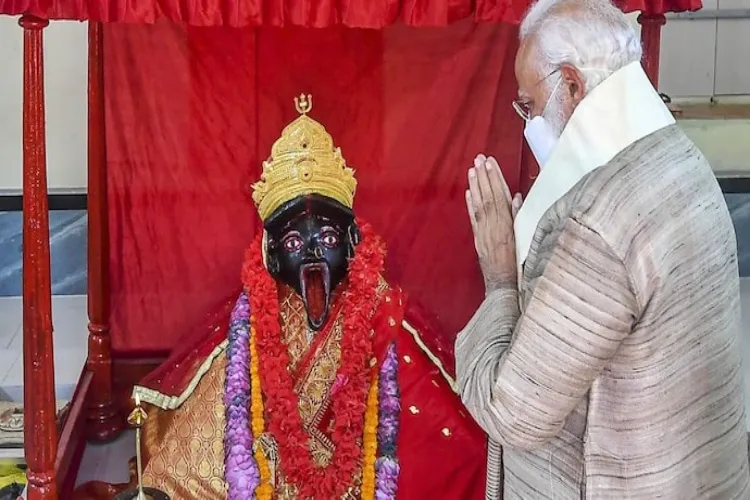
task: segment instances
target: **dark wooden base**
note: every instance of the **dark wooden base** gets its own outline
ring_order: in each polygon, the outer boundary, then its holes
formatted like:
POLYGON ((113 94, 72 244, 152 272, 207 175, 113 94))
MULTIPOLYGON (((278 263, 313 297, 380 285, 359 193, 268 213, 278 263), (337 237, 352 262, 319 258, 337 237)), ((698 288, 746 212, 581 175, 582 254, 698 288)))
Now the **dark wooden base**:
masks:
POLYGON ((90 394, 92 379, 92 373, 84 369, 79 381, 62 425, 58 446, 58 451, 55 463, 55 474, 58 484, 58 491, 61 499, 70 498, 74 488, 84 450, 86 445, 85 426, 85 410, 90 394))
MULTIPOLYGON (((147 500, 170 500, 170 497, 165 493, 159 490, 152 488, 148 487, 144 487, 143 490, 147 500)), ((117 495, 114 500, 137 500, 139 491, 136 489, 131 489, 117 495)))
MULTIPOLYGON (((72 497, 81 461, 86 444, 92 433, 90 415, 90 403, 94 379, 92 371, 84 368, 67 412, 62 423, 55 467, 55 475, 61 500, 72 497)), ((161 363, 166 358, 158 356, 147 358, 116 358, 112 360, 115 409, 117 418, 105 420, 103 422, 115 422, 113 430, 111 426, 108 434, 103 432, 99 436, 117 436, 125 427, 124 416, 133 408, 130 396, 133 386, 161 363)), ((162 500, 169 497, 154 496, 155 500, 162 500)))
POLYGON ((127 426, 125 418, 133 408, 132 393, 133 386, 161 364, 166 359, 167 353, 155 353, 146 357, 118 357, 117 353, 113 353, 112 366, 112 382, 113 390, 112 405, 98 408, 90 405, 87 416, 86 434, 89 441, 104 443, 116 439, 127 426))
POLYGON ((105 443, 110 442, 118 438, 124 429, 124 420, 121 415, 113 405, 108 407, 96 408, 93 412, 90 410, 86 420, 87 421, 86 430, 86 437, 88 441, 99 443, 105 443))
POLYGON ((143 357, 118 357, 118 353, 114 353, 112 363, 114 401, 117 408, 121 415, 128 415, 133 408, 132 392, 133 386, 140 382, 143 378, 160 365, 166 359, 167 353, 150 353, 143 357))

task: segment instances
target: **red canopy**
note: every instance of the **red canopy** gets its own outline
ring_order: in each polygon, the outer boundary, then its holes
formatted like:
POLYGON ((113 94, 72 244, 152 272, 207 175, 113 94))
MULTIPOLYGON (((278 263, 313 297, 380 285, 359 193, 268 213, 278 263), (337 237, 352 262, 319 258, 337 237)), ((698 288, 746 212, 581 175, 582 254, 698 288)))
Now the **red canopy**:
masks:
MULTIPOLYGON (((159 324, 159 307, 170 313, 188 311, 195 317, 209 308, 202 297, 231 286, 238 262, 214 266, 216 255, 240 255, 238 238, 232 238, 235 221, 249 238, 252 227, 249 202, 240 198, 241 175, 250 176, 281 125, 289 119, 287 107, 274 101, 305 89, 321 98, 317 112, 362 170, 364 214, 382 227, 391 245, 389 256, 396 277, 439 318, 447 332, 455 331, 482 293, 478 270, 456 276, 475 262, 470 245, 451 243, 471 241, 461 204, 465 181, 458 178, 477 150, 506 156, 503 170, 521 186, 528 185, 521 162, 521 125, 507 105, 516 88, 512 72, 517 35, 510 26, 471 26, 472 22, 519 23, 530 0, 0 0, 0 15, 27 15, 21 22, 24 31, 24 371, 29 500, 67 498, 73 486, 85 431, 91 439, 108 440, 116 437, 122 424, 114 392, 113 377, 127 390, 143 366, 114 373, 110 346, 127 349, 168 347, 179 341, 180 325, 159 324), (54 386, 41 30, 46 20, 94 21, 89 25, 89 358, 58 441, 54 386), (468 21, 443 30, 410 30, 401 26, 446 26, 463 19, 468 21), (229 221, 215 210, 221 207, 237 207, 229 221), (209 26, 258 27, 250 30, 213 29, 209 26), (301 34, 296 26, 330 29, 301 34), (381 175, 384 163, 390 166, 389 185, 381 175), (410 212, 400 209, 395 203, 417 204, 410 212), (139 315, 146 328, 126 323, 139 315), (102 25, 98 23, 156 24, 152 26, 102 25), (376 193, 378 186, 388 189, 388 200, 376 193), (190 273, 184 265, 196 254, 190 273), (333 25, 370 30, 337 29, 333 25), (110 298, 117 308, 110 315, 110 298), (408 266, 411 261, 430 265, 408 266)), ((615 0, 623 11, 642 11, 645 66, 654 83, 658 74, 659 31, 664 13, 700 9, 700 0, 615 0)), ((196 318, 177 316, 189 325, 196 318)))
MULTIPOLYGON (((349 0, 344 2, 335 0, 206 0, 185 2, 180 0, 0 0, 0 14, 16 15, 27 14, 46 19, 110 22, 152 23, 159 19, 167 19, 178 23, 196 26, 289 26, 324 27, 334 25, 361 28, 380 28, 400 21, 410 26, 443 26, 471 16, 478 22, 519 22, 529 2, 524 0, 349 0)), ((626 12, 639 11, 651 15, 701 9, 701 0, 615 0, 616 4, 626 12)))

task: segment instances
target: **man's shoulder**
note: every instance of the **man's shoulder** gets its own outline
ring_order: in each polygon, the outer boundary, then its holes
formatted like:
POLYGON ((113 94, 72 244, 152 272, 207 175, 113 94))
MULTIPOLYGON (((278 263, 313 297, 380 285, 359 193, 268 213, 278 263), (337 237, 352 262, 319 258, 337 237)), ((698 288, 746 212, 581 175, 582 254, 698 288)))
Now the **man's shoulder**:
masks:
POLYGON ((579 210, 593 212, 608 205, 623 209, 635 206, 639 203, 658 203, 653 195, 665 189, 679 187, 690 187, 703 177, 712 176, 710 166, 699 150, 677 125, 670 125, 644 137, 624 149, 608 162, 585 177, 581 184, 579 210))
POLYGON ((736 243, 733 224, 723 195, 711 168, 704 156, 677 126, 670 126, 644 138, 623 151, 607 164, 596 170, 581 182, 569 217, 601 238, 615 257, 625 265, 642 303, 646 303, 654 287, 666 280, 674 269, 689 269, 693 276, 702 276, 708 269, 736 268, 736 243))
POLYGON ((670 226, 679 218, 685 221, 687 216, 699 218, 706 213, 698 208, 724 203, 722 194, 709 164, 703 155, 678 126, 672 125, 646 136, 621 152, 608 163, 597 169, 582 180, 575 195, 576 199, 571 211, 571 216, 602 236, 613 247, 628 244, 634 235, 633 231, 648 225, 649 232, 657 232, 670 226))

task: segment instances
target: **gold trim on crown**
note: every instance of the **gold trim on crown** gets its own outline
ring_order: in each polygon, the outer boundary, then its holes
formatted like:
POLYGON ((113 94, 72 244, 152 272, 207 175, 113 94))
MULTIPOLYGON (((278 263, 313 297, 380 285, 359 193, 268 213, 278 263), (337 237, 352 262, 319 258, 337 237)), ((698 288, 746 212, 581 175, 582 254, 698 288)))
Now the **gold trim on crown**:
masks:
POLYGON ((353 169, 347 167, 340 149, 335 147, 331 136, 321 124, 306 115, 312 110, 312 96, 303 94, 295 98, 295 106, 300 116, 284 128, 280 138, 273 144, 271 157, 263 163, 263 171, 259 182, 253 184, 253 199, 256 204, 261 219, 265 220, 283 204, 299 196, 317 194, 331 198, 351 209, 357 184, 353 169))

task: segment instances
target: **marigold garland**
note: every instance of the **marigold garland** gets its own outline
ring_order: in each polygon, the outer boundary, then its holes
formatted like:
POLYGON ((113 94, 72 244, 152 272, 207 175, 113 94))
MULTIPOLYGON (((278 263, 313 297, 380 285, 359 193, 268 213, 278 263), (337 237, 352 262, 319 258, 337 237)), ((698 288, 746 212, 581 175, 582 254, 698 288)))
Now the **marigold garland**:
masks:
POLYGON ((298 489, 299 497, 328 500, 343 497, 360 468, 362 455, 357 443, 363 435, 367 395, 369 387, 369 363, 372 353, 372 340, 369 333, 376 306, 378 280, 383 271, 384 245, 367 224, 360 224, 362 240, 349 264, 349 284, 341 299, 344 312, 341 363, 336 377, 344 381, 343 386, 332 396, 334 453, 327 468, 320 468, 315 464, 308 445, 309 437, 305 431, 299 411, 299 402, 288 367, 289 356, 281 334, 278 293, 276 282, 264 268, 262 260, 262 238, 257 238, 247 253, 243 271, 243 283, 250 298, 251 309, 255 312, 252 325, 257 333, 260 381, 268 416, 268 429, 276 438, 286 481, 298 489))
MULTIPOLYGON (((255 329, 251 327, 250 344, 250 357, 251 361, 250 365, 251 387, 251 420, 252 432, 257 440, 264 432, 264 411, 258 364, 259 364, 256 340, 256 334, 255 329)), ((258 446, 254 454, 260 474, 260 483, 255 492, 257 500, 271 500, 273 493, 273 488, 271 484, 270 472, 266 457, 261 447, 258 446)))
POLYGON ((363 456, 362 475, 361 500, 371 500, 375 498, 375 464, 377 456, 378 446, 378 438, 377 434, 378 428, 378 372, 375 370, 368 396, 363 438, 363 456))

